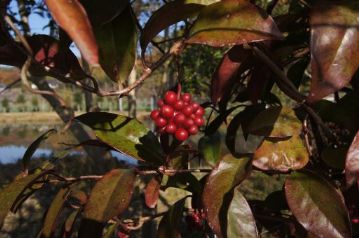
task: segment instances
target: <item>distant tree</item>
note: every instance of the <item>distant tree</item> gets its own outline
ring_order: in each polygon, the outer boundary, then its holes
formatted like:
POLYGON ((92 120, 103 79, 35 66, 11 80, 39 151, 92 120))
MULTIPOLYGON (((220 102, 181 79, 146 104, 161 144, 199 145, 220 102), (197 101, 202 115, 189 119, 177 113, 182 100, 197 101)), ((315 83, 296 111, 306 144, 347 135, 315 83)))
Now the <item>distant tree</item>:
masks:
POLYGON ((5 112, 9 112, 10 111, 9 104, 9 100, 5 97, 2 101, 1 103, 3 108, 5 109, 5 112))

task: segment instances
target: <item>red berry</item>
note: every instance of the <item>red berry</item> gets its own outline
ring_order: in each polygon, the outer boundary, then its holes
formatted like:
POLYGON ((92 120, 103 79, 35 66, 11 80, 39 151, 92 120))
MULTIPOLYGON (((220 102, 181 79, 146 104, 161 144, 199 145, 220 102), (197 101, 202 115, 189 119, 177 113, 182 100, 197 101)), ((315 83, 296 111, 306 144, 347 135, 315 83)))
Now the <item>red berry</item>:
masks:
POLYGON ((190 105, 186 106, 182 109, 182 111, 184 115, 189 116, 193 113, 193 107, 190 105))
POLYGON ((183 122, 185 123, 183 123, 186 128, 189 128, 193 126, 194 124, 195 126, 195 123, 193 119, 189 118, 188 118, 183 122))
POLYGON ((162 107, 164 104, 164 102, 161 98, 157 103, 158 107, 162 107))
POLYGON ((171 106, 167 105, 165 105, 161 107, 161 115, 166 118, 172 118, 174 115, 174 110, 171 106))
POLYGON ((170 134, 171 134, 175 133, 177 128, 175 124, 176 123, 170 122, 171 123, 167 124, 166 128, 166 132, 170 134))
POLYGON ((188 134, 187 130, 183 129, 184 128, 180 128, 176 130, 175 134, 175 138, 180 141, 183 141, 187 139, 188 138, 188 134))
POLYGON ((198 127, 194 125, 192 126, 188 129, 189 134, 194 135, 198 133, 198 127))
POLYGON ((160 114, 160 111, 156 109, 152 111, 150 115, 150 117, 152 120, 156 120, 160 114))
POLYGON ((167 104, 172 105, 177 101, 177 94, 175 92, 171 91, 167 91, 164 97, 164 100, 167 104))
POLYGON ((184 102, 188 102, 188 104, 191 100, 191 95, 188 93, 184 93, 181 97, 184 102))
POLYGON ((156 126, 160 128, 164 127, 167 123, 167 121, 162 117, 158 117, 155 121, 156 126))
POLYGON ((164 134, 166 131, 166 126, 163 126, 165 127, 159 128, 157 129, 160 134, 164 134))
POLYGON ((181 100, 179 100, 175 102, 173 106, 175 110, 179 111, 182 110, 183 106, 184 108, 184 102, 181 100))
POLYGON ((192 106, 194 110, 195 111, 201 106, 197 103, 192 103, 192 106))
POLYGON ((201 126, 204 125, 205 122, 203 118, 201 117, 196 117, 194 120, 194 121, 197 126, 201 126))
POLYGON ((201 107, 200 107, 195 111, 195 115, 199 117, 203 116, 205 112, 203 108, 201 107))
POLYGON ((176 125, 178 126, 182 124, 186 119, 185 115, 181 113, 179 113, 175 115, 173 120, 176 125))

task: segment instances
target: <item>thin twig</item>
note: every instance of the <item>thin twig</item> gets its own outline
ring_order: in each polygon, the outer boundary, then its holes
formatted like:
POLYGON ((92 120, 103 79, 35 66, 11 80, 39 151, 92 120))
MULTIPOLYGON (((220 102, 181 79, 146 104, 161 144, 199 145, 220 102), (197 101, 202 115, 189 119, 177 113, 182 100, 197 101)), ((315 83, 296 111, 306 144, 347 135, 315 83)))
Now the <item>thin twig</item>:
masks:
POLYGON ((0 90, 0 95, 6 91, 10 89, 14 86, 20 82, 21 82, 21 78, 19 79, 18 79, 14 81, 9 84, 1 91, 0 90))

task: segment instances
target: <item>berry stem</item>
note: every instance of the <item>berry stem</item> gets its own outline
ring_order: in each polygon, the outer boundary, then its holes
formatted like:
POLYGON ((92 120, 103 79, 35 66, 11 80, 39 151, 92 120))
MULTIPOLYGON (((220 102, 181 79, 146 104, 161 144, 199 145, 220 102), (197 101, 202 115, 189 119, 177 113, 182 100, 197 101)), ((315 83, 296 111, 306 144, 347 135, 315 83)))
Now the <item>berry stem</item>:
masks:
POLYGON ((179 101, 181 94, 181 92, 182 88, 181 83, 178 83, 177 86, 177 98, 179 101))

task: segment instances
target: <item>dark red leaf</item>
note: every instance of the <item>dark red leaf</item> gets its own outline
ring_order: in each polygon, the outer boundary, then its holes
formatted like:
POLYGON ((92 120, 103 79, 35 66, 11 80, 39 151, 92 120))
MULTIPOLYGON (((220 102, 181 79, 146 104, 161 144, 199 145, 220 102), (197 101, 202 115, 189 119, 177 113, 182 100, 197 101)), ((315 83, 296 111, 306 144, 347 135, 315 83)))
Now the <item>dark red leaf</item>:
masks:
POLYGON ((92 29, 90 22, 87 16, 86 12, 81 4, 78 0, 45 0, 45 1, 54 19, 69 35, 74 41, 80 50, 83 56, 88 62, 91 65, 98 65, 99 63, 98 49, 97 45, 92 29))
POLYGON ((352 77, 359 66, 359 34, 358 30, 359 26, 359 2, 355 1, 319 1, 312 9, 310 20, 311 28, 311 62, 312 76, 310 93, 307 100, 311 102, 317 101, 326 96, 341 89, 349 83, 352 77))
POLYGON ((344 203, 344 199, 340 191, 323 178, 318 175, 311 172, 294 172, 286 179, 285 188, 286 198, 290 209, 301 225, 308 231, 319 237, 334 238, 344 237, 349 238, 351 237, 351 227, 348 213, 344 203))
POLYGON ((218 237, 225 237, 226 229, 226 216, 228 207, 230 200, 230 193, 233 188, 246 178, 250 171, 250 159, 245 157, 240 158, 236 158, 229 154, 224 156, 215 169, 211 173, 208 178, 203 191, 202 199, 205 210, 207 217, 208 222, 211 227, 218 237), (224 208, 226 212, 221 212, 224 208))
POLYGON ((246 50, 241 46, 234 46, 225 54, 215 72, 213 75, 211 85, 211 98, 213 103, 216 103, 229 93, 232 87, 234 82, 240 74, 244 72, 248 68, 249 64, 250 56, 252 55, 250 50, 246 50))
POLYGON ((358 131, 348 151, 346 159, 345 168, 346 181, 348 186, 351 186, 353 183, 358 182, 359 178, 359 133, 358 131))
POLYGON ((190 31, 190 36, 186 43, 204 44, 217 47, 229 46, 231 45, 268 40, 282 39, 283 37, 272 18, 265 13, 265 11, 245 0, 237 0, 233 1, 223 1, 212 4, 201 10, 197 20, 190 31))

